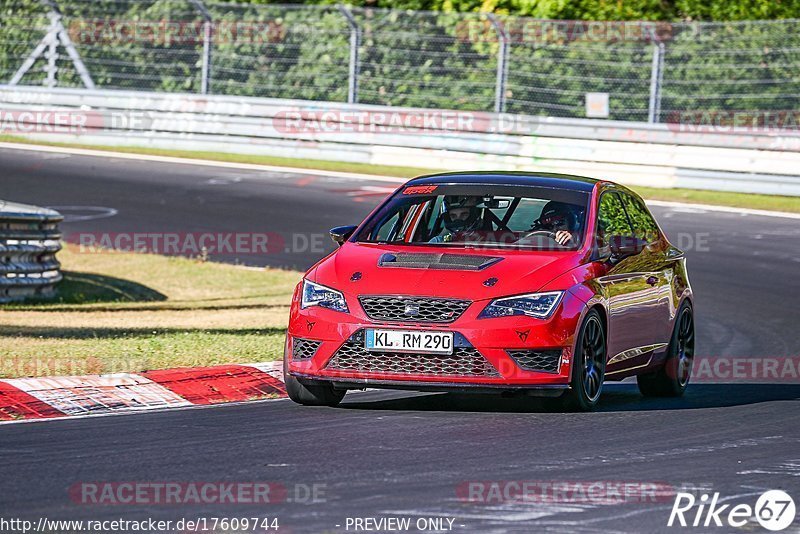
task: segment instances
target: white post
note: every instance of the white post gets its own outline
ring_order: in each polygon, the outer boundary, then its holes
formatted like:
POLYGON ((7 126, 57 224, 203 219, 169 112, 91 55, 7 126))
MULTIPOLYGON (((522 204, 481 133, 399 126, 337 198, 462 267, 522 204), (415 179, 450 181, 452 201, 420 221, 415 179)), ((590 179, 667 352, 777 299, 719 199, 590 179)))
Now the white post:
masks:
POLYGON ((34 50, 26 59, 10 80, 9 85, 18 85, 24 76, 33 66, 36 60, 44 54, 48 60, 46 85, 50 87, 57 85, 57 47, 59 43, 65 48, 74 66, 86 88, 94 89, 95 85, 88 70, 82 60, 61 21, 61 16, 54 1, 43 2, 51 9, 48 13, 51 23, 47 33, 34 50))
POLYGON ((58 25, 59 25, 58 37, 62 45, 65 49, 71 60, 83 83, 87 89, 95 89, 95 85, 91 76, 83 61, 71 40, 68 33, 59 19, 58 25))
POLYGON ((211 14, 201 0, 190 0, 197 10, 204 17, 203 30, 203 48, 201 68, 201 79, 200 90, 201 94, 210 94, 211 70, 212 36, 213 36, 213 19, 211 14))
POLYGON ((208 94, 210 90, 211 48, 212 24, 208 19, 204 24, 203 56, 201 70, 201 94, 208 94))
POLYGON ((348 74, 348 97, 347 102, 352 104, 357 103, 358 98, 359 50, 361 42, 361 31, 352 14, 346 6, 342 5, 337 5, 339 10, 345 18, 350 28, 350 52, 348 74))
POLYGON ((663 74, 664 56, 665 48, 663 43, 656 43, 653 48, 653 54, 651 71, 650 92, 648 114, 648 123, 656 123, 660 121, 661 107, 661 93, 663 78, 663 74))
POLYGON ((48 48, 45 56, 47 60, 47 66, 44 68, 47 75, 44 85, 49 88, 57 86, 57 73, 58 69, 57 62, 59 56, 57 48, 58 44, 58 29, 60 16, 53 12, 49 12, 48 16, 51 22, 46 39, 48 42, 48 48))
POLYGON ((495 95, 494 111, 502 114, 505 110, 505 96, 508 66, 508 40, 507 35, 503 26, 497 19, 493 13, 487 15, 495 30, 497 32, 499 45, 497 63, 495 95))

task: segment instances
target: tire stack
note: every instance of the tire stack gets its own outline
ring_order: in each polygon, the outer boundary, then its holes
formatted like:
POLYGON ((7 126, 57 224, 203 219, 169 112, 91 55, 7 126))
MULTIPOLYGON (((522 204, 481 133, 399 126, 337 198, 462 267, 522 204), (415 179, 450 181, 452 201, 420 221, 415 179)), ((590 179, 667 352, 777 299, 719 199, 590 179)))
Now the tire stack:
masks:
POLYGON ((31 298, 47 298, 55 295, 55 286, 63 278, 56 255, 61 248, 61 235, 58 225, 63 219, 62 214, 50 209, 0 200, 0 303, 19 301, 31 298))

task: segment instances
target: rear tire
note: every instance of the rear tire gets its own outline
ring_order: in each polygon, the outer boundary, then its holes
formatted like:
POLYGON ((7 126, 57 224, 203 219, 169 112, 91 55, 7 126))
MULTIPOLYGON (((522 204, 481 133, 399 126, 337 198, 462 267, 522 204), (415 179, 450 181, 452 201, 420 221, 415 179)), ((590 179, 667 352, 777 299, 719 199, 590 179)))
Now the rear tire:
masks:
POLYGON ((571 372, 570 390, 557 398, 545 400, 544 404, 549 409, 559 411, 590 411, 595 408, 601 395, 604 378, 606 359, 606 338, 602 320, 597 310, 590 310, 584 319, 577 337, 571 372))
POLYGON ((650 397, 679 397, 683 395, 689 382, 694 354, 694 323, 692 307, 688 302, 684 302, 679 310, 667 352, 667 358, 663 366, 654 372, 637 376, 638 387, 642 395, 650 397))
POLYGON ((341 402, 346 393, 345 389, 335 389, 330 382, 320 381, 314 381, 314 383, 303 383, 288 372, 288 362, 286 356, 284 358, 284 381, 287 393, 290 399, 299 404, 309 406, 336 406, 341 402))

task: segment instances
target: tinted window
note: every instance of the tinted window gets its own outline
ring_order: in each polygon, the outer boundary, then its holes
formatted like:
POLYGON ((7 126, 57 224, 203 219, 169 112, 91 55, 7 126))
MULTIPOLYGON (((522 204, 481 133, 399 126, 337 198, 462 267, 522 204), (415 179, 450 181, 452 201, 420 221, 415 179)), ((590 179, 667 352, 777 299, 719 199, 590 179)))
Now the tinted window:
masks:
POLYGON ((384 222, 380 226, 376 238, 380 240, 390 240, 395 233, 396 229, 399 219, 399 214, 395 213, 384 222))
POLYGON ((654 242, 659 238, 658 227, 654 219, 645 206, 643 206, 639 200, 627 194, 622 195, 624 207, 633 226, 635 238, 636 237, 650 243, 654 242))
POLYGON ((604 193, 601 198, 599 206, 597 236, 599 247, 608 247, 612 236, 630 237, 632 233, 631 227, 625 211, 619 197, 616 193, 604 193))
POLYGON ((408 186, 390 199, 369 219, 354 239, 359 242, 376 242, 403 245, 422 245, 450 247, 481 246, 511 248, 561 250, 579 248, 583 238, 586 209, 589 196, 586 192, 549 188, 499 185, 470 185, 442 184, 440 185, 408 186))

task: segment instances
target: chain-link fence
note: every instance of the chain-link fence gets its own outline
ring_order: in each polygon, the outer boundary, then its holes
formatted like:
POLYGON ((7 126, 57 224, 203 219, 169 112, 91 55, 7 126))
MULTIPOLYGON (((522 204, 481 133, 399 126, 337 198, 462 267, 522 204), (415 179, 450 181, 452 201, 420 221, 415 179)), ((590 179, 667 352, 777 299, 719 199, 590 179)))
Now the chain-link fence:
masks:
POLYGON ((36 85, 255 96, 572 117, 596 116, 622 120, 666 122, 685 112, 796 112, 800 98, 800 20, 717 23, 687 23, 550 21, 476 13, 464 14, 373 9, 331 5, 320 6, 236 4, 183 0, 0 0, 0 84, 36 85))

